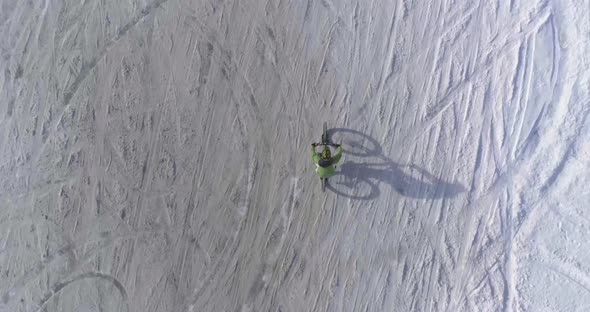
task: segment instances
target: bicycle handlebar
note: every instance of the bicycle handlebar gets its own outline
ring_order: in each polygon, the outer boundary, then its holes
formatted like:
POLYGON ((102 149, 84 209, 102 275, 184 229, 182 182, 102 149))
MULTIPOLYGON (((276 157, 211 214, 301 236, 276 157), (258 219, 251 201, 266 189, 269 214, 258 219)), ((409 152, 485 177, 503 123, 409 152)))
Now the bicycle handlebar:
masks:
POLYGON ((320 146, 327 145, 337 147, 341 146, 341 144, 331 143, 313 143, 314 146, 320 146))

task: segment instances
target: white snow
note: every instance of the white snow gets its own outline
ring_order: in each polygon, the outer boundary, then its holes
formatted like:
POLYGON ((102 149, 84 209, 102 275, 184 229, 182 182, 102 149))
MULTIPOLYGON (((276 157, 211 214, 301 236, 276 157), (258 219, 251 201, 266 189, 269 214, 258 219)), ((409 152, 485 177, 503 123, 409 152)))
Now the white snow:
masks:
POLYGON ((589 0, 475 1, 307 0, 223 1, 157 0, 88 1, 56 0, 30 1, 0 0, 0 312, 53 311, 590 311, 590 119, 590 4, 589 0), (310 143, 319 141, 323 121, 328 123, 333 141, 342 143, 346 154, 324 194, 309 155, 310 143))

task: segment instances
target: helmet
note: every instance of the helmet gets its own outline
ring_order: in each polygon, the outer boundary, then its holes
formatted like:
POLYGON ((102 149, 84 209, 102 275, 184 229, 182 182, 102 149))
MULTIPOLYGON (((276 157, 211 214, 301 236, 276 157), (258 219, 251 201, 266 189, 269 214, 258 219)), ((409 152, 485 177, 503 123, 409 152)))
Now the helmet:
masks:
POLYGON ((331 153, 329 148, 325 148, 322 152, 321 154, 321 158, 325 160, 329 160, 331 157, 331 153))

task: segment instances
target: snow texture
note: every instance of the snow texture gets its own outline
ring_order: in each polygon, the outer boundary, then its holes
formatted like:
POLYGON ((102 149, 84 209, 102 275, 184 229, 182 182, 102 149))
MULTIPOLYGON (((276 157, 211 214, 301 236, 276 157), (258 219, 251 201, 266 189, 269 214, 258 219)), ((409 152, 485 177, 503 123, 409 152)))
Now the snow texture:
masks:
POLYGON ((120 312, 219 311, 590 311, 590 303, 590 119, 590 0, 473 1, 365 0, 120 0, 0 0, 0 312, 48 311, 120 312), (346 154, 324 194, 309 155, 310 142, 319 141, 323 122, 328 123, 333 141, 342 143, 346 154))

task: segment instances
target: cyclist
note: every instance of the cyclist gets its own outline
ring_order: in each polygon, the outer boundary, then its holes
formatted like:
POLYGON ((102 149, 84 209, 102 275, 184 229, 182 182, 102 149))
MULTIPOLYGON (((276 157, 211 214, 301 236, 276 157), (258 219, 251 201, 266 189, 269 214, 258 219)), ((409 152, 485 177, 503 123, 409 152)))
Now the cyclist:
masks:
POLYGON ((336 166, 340 160, 343 152, 343 150, 340 144, 328 144, 336 147, 335 155, 332 156, 328 145, 324 145, 324 149, 319 153, 316 152, 316 147, 324 144, 320 143, 311 143, 311 154, 312 160, 316 166, 316 171, 320 177, 320 178, 327 179, 333 176, 335 173, 336 166))

